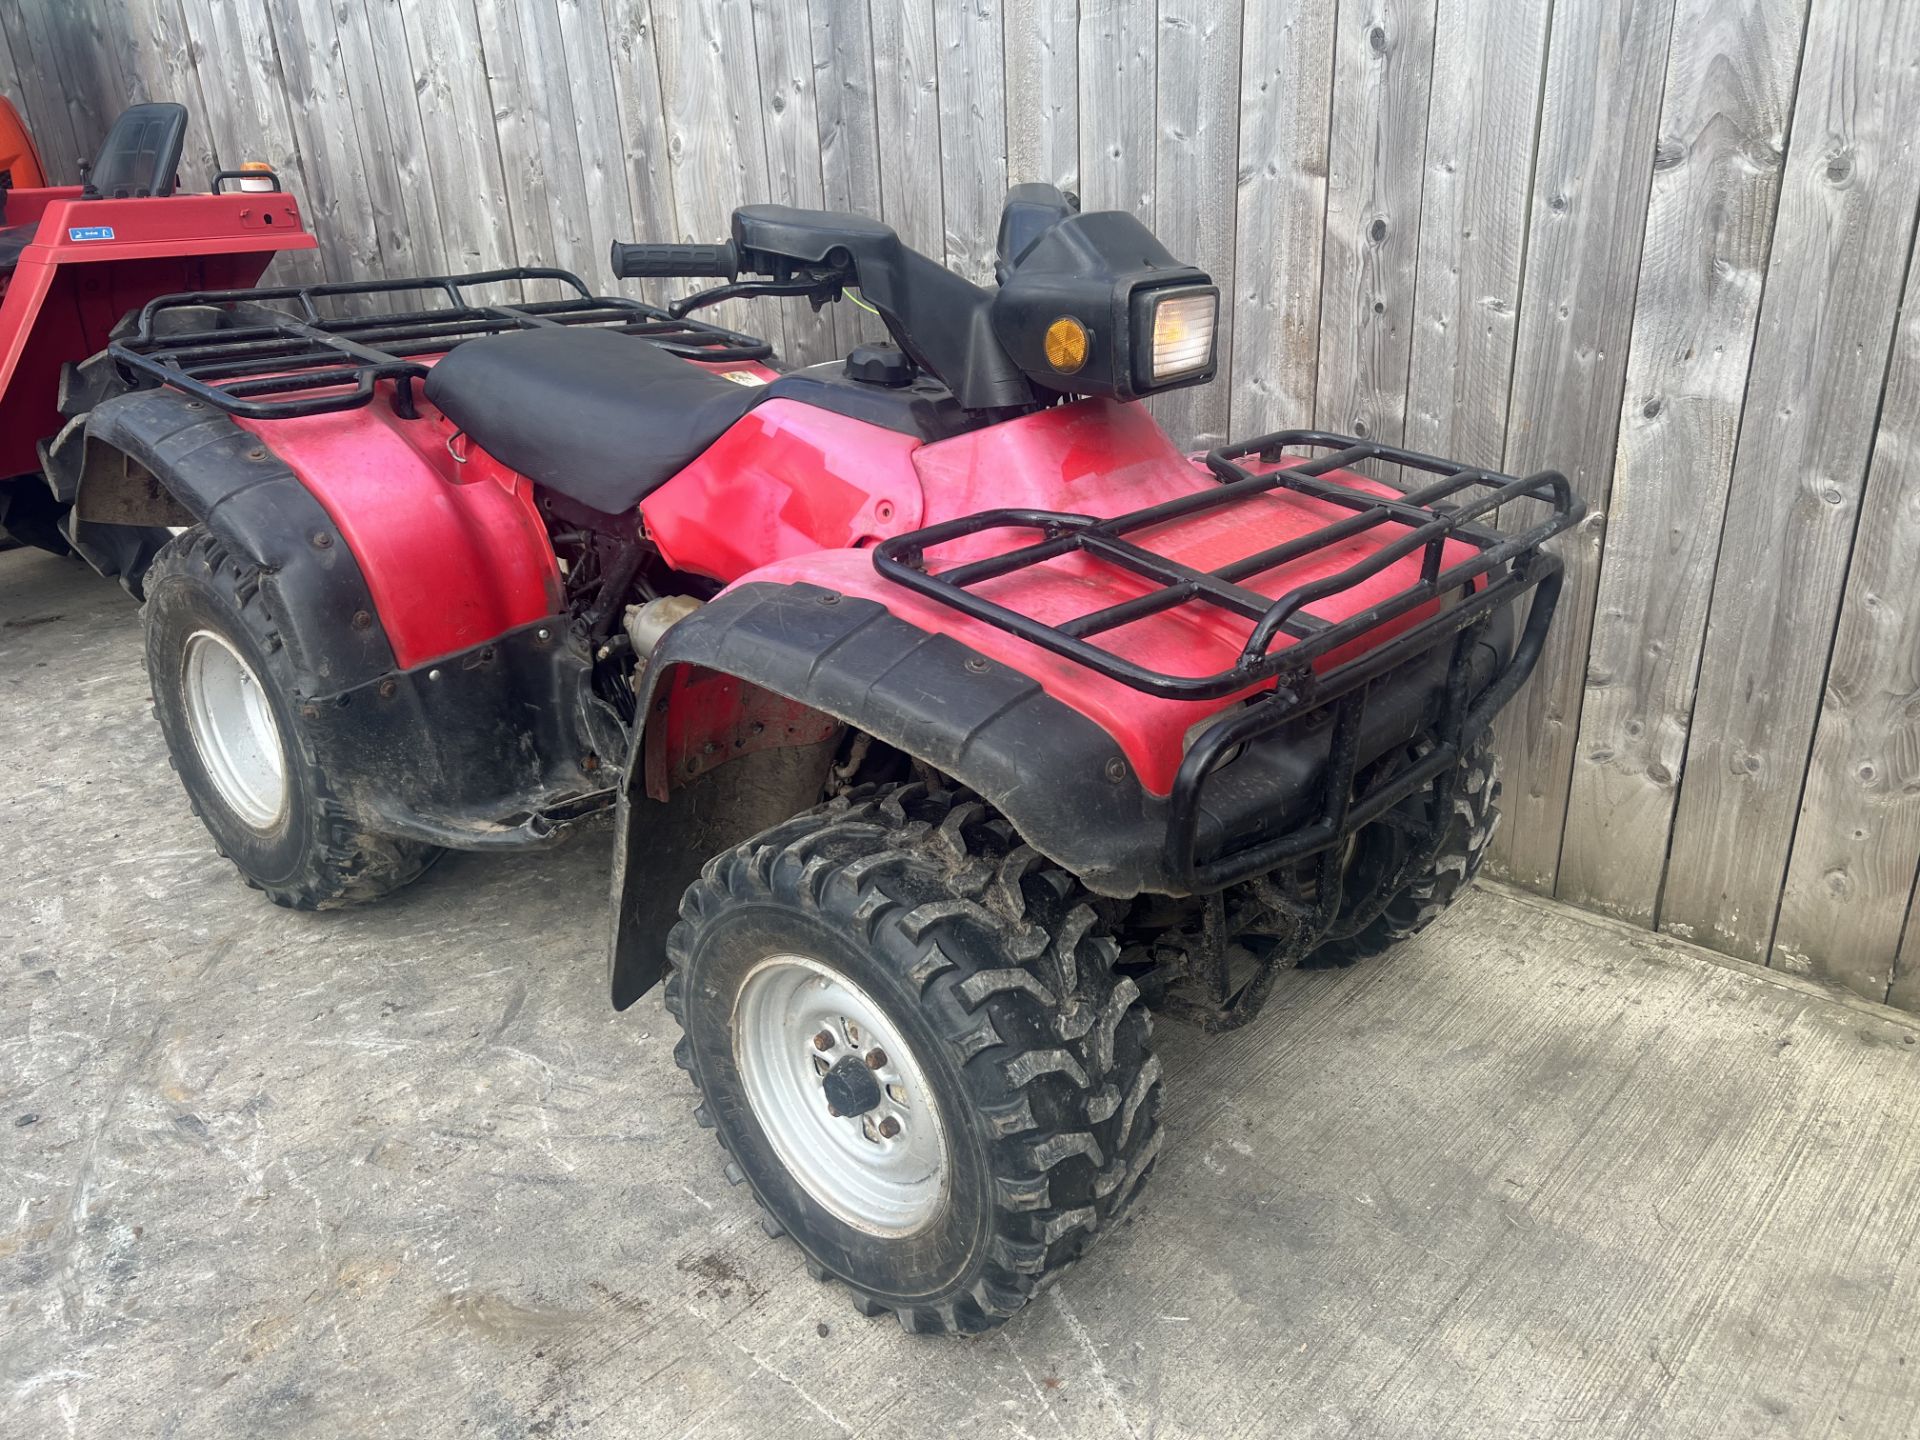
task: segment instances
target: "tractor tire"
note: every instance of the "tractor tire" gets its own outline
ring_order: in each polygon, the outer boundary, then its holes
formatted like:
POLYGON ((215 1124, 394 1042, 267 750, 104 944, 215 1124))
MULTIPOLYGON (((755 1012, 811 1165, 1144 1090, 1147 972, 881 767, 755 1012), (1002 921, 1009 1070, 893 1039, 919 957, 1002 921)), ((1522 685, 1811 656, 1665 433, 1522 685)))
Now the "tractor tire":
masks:
MULTIPOLYGON (((1403 884, 1374 919, 1350 935, 1329 939, 1307 957, 1301 968, 1344 967, 1379 955, 1395 944, 1419 933, 1468 888, 1480 869, 1500 818, 1497 802, 1500 791, 1498 758, 1484 737, 1473 745, 1460 763, 1451 823, 1443 844, 1432 865, 1403 884)), ((1362 852, 1351 869, 1357 870, 1366 864, 1365 848, 1371 843, 1390 845, 1397 832, 1378 824, 1361 835, 1362 852)), ((1348 897, 1350 903, 1366 899, 1364 892, 1348 897)))
POLYGON ((1115 974, 1116 948, 1075 880, 1019 841, 1007 823, 969 793, 915 782, 863 789, 770 829, 713 859, 686 893, 670 936, 666 1004, 684 1030, 674 1055, 700 1094, 695 1119, 718 1132, 731 1182, 746 1184, 765 1212, 763 1227, 797 1242, 814 1277, 845 1282, 862 1314, 893 1312, 909 1333, 981 1333, 1011 1316, 1123 1214, 1157 1156, 1160 1071, 1134 981, 1115 974))
POLYGON ((212 833, 218 853, 235 863, 245 881, 281 906, 308 911, 375 899, 416 879, 441 852, 431 846, 364 833, 337 798, 341 790, 317 759, 302 723, 293 677, 274 619, 266 609, 256 569, 236 559, 201 525, 171 539, 148 570, 144 611, 147 665, 154 713, 195 813, 212 833))

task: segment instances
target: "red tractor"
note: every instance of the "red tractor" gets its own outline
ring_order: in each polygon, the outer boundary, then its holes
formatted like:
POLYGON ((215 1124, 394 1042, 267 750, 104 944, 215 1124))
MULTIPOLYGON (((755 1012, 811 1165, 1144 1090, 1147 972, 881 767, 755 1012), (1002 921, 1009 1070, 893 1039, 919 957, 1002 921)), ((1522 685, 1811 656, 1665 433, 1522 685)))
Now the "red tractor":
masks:
POLYGON ((1086 212, 1051 186, 1020 186, 1007 197, 993 287, 953 275, 871 219, 771 205, 739 209, 726 244, 616 246, 618 275, 721 280, 663 309, 594 294, 565 272, 536 270, 155 299, 108 352, 129 391, 91 408, 78 499, 138 524, 181 527, 147 574, 147 651, 156 711, 184 785, 220 848, 275 902, 303 908, 371 898, 415 878, 441 848, 540 845, 595 808, 617 809, 611 997, 623 1008, 663 980, 699 1109, 768 1218, 870 1313, 893 1311, 911 1331, 979 1332, 1010 1315, 1119 1216, 1155 1160, 1160 1089, 1148 1005, 1224 1030, 1255 1014, 1282 966, 1352 962, 1420 929, 1474 876, 1497 816, 1488 727, 1538 659, 1561 581, 1545 542, 1583 513, 1560 474, 1510 477, 1365 440, 1292 430, 1185 456, 1136 401, 1214 376, 1217 290, 1127 214, 1086 212), (778 373, 760 341, 687 318, 708 303, 760 295, 830 301, 855 288, 892 336, 837 363, 778 373), (1411 489, 1361 473, 1383 463, 1411 489))
MULTIPOLYGON (((189 117, 178 104, 134 105, 118 118, 79 186, 48 187, 30 140, 11 107, 0 100, 0 541, 11 539, 64 553, 72 549, 137 594, 145 566, 169 536, 167 530, 133 523, 112 507, 73 511, 84 466, 85 415, 99 401, 128 387, 102 353, 124 317, 159 295, 190 289, 228 289, 256 284, 277 252, 315 248, 294 202, 270 171, 258 165, 214 176, 211 194, 180 194, 176 173, 189 117)), ((200 314, 195 325, 226 323, 228 315, 200 314)))

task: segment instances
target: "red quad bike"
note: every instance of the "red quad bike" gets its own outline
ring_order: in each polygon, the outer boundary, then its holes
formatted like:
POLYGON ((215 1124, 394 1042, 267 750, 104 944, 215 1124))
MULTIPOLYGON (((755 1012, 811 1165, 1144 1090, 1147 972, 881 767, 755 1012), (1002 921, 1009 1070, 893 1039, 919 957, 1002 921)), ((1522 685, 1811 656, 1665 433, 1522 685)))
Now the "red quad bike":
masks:
MULTIPOLYGON (((159 526, 135 523, 113 497, 152 478, 121 475, 121 485, 92 485, 93 503, 77 512, 72 508, 86 465, 86 415, 102 400, 129 388, 102 349, 123 330, 123 318, 157 296, 188 289, 228 288, 255 284, 277 252, 315 248, 294 202, 270 171, 258 166, 214 176, 212 194, 179 194, 176 174, 188 119, 182 106, 158 103, 133 106, 119 117, 79 186, 49 187, 17 114, 0 100, 0 544, 9 539, 63 553, 74 551, 139 596, 142 573, 170 532, 159 526), (237 181, 245 193, 224 189, 237 181)), ((201 328, 236 322, 232 313, 169 311, 169 321, 201 328)))
POLYGON ((153 698, 179 773, 218 844, 275 901, 305 907, 370 897, 415 877, 439 847, 535 845, 590 808, 617 804, 611 995, 624 1008, 663 980, 699 1109, 768 1218, 870 1313, 893 1311, 910 1331, 980 1332, 1012 1314, 1119 1216, 1156 1158, 1161 1073, 1148 1044, 1150 1004, 1226 1030, 1256 1013, 1282 966, 1352 962, 1419 930, 1474 876, 1496 819, 1488 724, 1530 674, 1553 614, 1561 567, 1541 546, 1583 511, 1559 474, 1512 478, 1365 441, 1294 430, 1186 457, 1135 400, 1212 377, 1217 290, 1126 214, 1086 213, 1052 187, 1020 186, 1007 198, 996 287, 976 287, 859 216, 761 205, 737 210, 727 244, 617 246, 617 274, 724 280, 663 310, 593 295, 564 272, 530 271, 155 300, 110 355, 137 388, 92 410, 87 443, 128 459, 102 476, 154 475, 165 495, 151 522, 190 525, 153 563, 147 589, 153 698), (834 299, 855 286, 893 337, 834 364, 776 374, 761 342, 686 319, 697 306, 748 295, 834 299), (194 334, 169 317, 239 303, 260 324, 194 334), (318 300, 426 295, 384 313, 319 320, 318 300), (1416 478, 1409 492, 1358 473, 1371 461, 1416 478))

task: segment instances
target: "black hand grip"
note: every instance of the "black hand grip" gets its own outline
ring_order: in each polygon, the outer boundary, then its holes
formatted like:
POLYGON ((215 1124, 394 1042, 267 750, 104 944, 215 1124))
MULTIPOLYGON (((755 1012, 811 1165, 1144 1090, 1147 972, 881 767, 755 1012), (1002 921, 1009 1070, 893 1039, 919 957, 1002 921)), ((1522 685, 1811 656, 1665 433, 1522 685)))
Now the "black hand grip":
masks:
POLYGON ((707 245, 613 242, 611 254, 612 269, 618 278, 677 277, 722 277, 730 280, 736 277, 738 268, 735 246, 730 241, 714 245, 707 245))

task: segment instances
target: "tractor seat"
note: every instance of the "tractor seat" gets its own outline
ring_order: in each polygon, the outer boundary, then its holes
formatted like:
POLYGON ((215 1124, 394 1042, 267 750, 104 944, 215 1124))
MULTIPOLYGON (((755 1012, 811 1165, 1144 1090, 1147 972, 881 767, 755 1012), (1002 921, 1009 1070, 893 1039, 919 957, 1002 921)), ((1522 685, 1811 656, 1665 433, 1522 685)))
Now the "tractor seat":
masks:
POLYGON ((740 385, 670 355, 645 340, 611 331, 555 327, 517 331, 464 342, 434 365, 425 383, 426 398, 478 445, 510 468, 562 495, 610 515, 624 512, 687 466, 766 394, 764 387, 740 385))
POLYGON ((32 242, 38 228, 37 223, 12 226, 0 226, 0 276, 8 275, 16 268, 24 248, 32 242))

